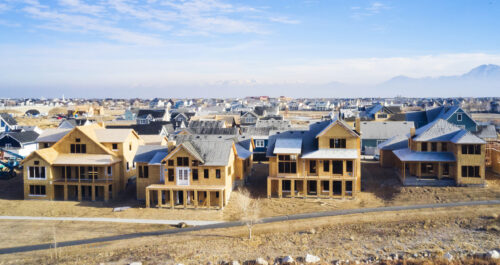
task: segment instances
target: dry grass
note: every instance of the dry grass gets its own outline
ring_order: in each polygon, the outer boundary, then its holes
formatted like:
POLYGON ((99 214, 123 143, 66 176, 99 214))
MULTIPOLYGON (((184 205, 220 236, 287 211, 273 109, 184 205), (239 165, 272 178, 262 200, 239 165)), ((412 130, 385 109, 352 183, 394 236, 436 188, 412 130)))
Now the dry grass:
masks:
POLYGON ((37 126, 42 129, 57 128, 60 122, 60 120, 44 117, 33 117, 33 118, 21 116, 20 117, 16 117, 16 122, 17 120, 18 125, 33 126, 37 126))

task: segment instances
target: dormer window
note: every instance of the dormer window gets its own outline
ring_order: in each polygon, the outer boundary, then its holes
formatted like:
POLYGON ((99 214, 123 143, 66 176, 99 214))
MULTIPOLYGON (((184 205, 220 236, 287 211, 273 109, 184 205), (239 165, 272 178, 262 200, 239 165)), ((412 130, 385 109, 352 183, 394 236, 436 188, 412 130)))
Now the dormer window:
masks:
POLYGON ((457 121, 462 121, 463 116, 462 118, 463 115, 459 113, 458 115, 457 113, 457 121))
POLYGON ((82 141, 81 140, 80 138, 76 138, 75 141, 76 142, 78 143, 82 141))
POLYGON ((331 138, 330 141, 330 148, 346 148, 346 139, 342 138, 331 138))
POLYGON ((117 143, 113 143, 112 146, 112 150, 118 150, 118 144, 117 143))

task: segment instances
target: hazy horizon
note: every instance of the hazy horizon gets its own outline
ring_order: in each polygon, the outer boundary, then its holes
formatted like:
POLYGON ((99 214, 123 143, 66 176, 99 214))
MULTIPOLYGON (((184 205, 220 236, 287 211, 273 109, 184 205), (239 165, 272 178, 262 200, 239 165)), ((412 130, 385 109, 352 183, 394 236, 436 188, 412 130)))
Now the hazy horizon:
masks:
POLYGON ((2 0, 0 4, 0 86, 2 97, 86 97, 152 98, 157 97, 241 97, 255 95, 306 97, 431 96, 500 96, 500 82, 432 82, 414 81, 385 87, 385 82, 400 75, 415 78, 453 76, 460 76, 483 64, 500 64, 499 5, 498 1, 420 1, 416 2, 384 1, 318 1, 312 0, 294 1, 156 0, 143 2, 119 0, 88 1, 80 0, 60 0, 47 3, 34 0, 2 0))

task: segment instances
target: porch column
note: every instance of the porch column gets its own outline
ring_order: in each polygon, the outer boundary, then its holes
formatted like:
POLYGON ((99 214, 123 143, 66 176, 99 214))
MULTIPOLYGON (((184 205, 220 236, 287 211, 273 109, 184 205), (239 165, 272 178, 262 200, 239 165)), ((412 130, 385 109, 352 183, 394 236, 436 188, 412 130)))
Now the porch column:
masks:
POLYGON ((329 180, 329 197, 333 197, 333 181, 331 180, 329 180))
POLYGON ((278 182, 278 194, 279 198, 282 198, 282 179, 279 179, 278 182))
POLYGON ((194 190, 194 207, 197 208, 198 206, 198 191, 196 190, 194 190))
POLYGON ((183 207, 186 208, 187 208, 187 195, 188 191, 186 190, 184 190, 183 193, 183 207))
POLYGON ((78 195, 77 197, 78 201, 82 201, 82 192, 81 185, 77 185, 77 191, 78 195))
POLYGON ((68 187, 66 184, 63 186, 64 192, 64 200, 67 201, 68 199, 68 187))
POLYGON ((417 178, 420 179, 422 173, 421 170, 421 162, 418 162, 417 167, 417 178))
POLYGON ((223 191, 219 191, 219 209, 223 209, 223 201, 224 191, 222 190, 223 191))
POLYGON ((304 178, 303 183, 303 197, 306 198, 307 196, 307 188, 308 182, 306 178, 304 178))
POLYGON ((346 184, 344 180, 342 180, 342 192, 341 190, 342 194, 342 198, 345 198, 345 194, 346 184))
POLYGON ((211 198, 210 193, 212 192, 208 191, 207 192, 207 199, 206 197, 207 205, 208 210, 209 209, 211 205, 209 204, 211 203, 210 200, 210 196, 211 198))
POLYGON ((157 191, 158 207, 162 207, 162 191, 161 189, 157 191))
POLYGON ((442 175, 441 168, 441 162, 438 162, 437 172, 437 176, 440 181, 442 175))
POLYGON ((271 197, 271 193, 272 181, 270 177, 268 177, 267 180, 267 197, 269 198, 271 197))
POLYGON ((150 190, 146 188, 146 195, 145 193, 146 197, 145 201, 146 203, 146 208, 149 208, 150 206, 150 190))
POLYGON ((321 189, 321 179, 318 178, 317 181, 316 185, 317 187, 317 197, 320 197, 321 189))
POLYGON ((80 174, 81 170, 80 172, 80 166, 77 167, 78 182, 80 183, 80 178, 81 178, 80 174))
POLYGON ((405 167, 405 162, 402 162, 402 170, 403 180, 403 184, 404 186, 406 172, 405 167))
POLYGON ((109 185, 105 185, 104 188, 104 201, 107 202, 109 201, 109 185))
POLYGON ((289 181, 291 182, 290 186, 291 192, 291 198, 294 198, 295 196, 295 181, 296 180, 292 179, 289 181))
POLYGON ((172 190, 169 191, 170 195, 169 193, 170 197, 170 205, 173 210, 174 206, 174 191, 172 190))
POLYGON ((91 185, 91 200, 94 201, 95 201, 95 196, 96 198, 95 193, 96 190, 94 185, 91 185))

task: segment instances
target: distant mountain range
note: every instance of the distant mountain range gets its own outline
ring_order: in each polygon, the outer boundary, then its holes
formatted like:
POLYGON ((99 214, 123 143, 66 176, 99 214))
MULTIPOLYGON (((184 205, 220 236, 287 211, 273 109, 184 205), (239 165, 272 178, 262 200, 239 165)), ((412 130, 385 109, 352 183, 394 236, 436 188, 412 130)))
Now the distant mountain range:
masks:
POLYGON ((397 76, 387 81, 376 86, 382 94, 390 96, 398 95, 407 96, 500 96, 500 66, 491 64, 485 64, 477 67, 462 75, 418 78, 413 78, 405 76, 397 76))

